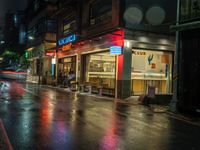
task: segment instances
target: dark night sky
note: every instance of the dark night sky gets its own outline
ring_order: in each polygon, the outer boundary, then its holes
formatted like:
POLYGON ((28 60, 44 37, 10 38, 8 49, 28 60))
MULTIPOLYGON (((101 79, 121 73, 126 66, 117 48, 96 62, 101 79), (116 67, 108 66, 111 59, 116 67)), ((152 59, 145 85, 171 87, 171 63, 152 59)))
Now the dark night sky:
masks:
POLYGON ((22 10, 26 7, 27 1, 28 0, 0 0, 0 27, 1 27, 4 21, 4 16, 7 11, 13 12, 17 10, 22 10))

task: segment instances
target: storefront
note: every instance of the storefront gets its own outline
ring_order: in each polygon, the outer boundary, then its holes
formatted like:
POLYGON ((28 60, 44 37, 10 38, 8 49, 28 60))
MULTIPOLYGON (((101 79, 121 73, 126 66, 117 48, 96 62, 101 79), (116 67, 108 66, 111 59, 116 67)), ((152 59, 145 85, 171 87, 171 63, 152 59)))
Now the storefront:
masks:
POLYGON ((59 58, 58 63, 58 71, 61 71, 65 76, 69 73, 70 69, 76 72, 76 59, 77 61, 76 56, 67 56, 69 57, 59 58))
POLYGON ((88 85, 92 86, 92 92, 94 93, 98 93, 98 88, 102 88, 102 94, 105 95, 113 96, 115 95, 115 91, 116 73, 116 56, 110 54, 109 50, 100 52, 94 53, 92 53, 86 54, 82 56, 83 58, 84 77, 84 82, 87 86, 88 85))
POLYGON ((155 87, 155 94, 172 94, 172 76, 174 47, 174 39, 170 37, 154 34, 150 34, 143 32, 137 32, 137 34, 129 31, 124 32, 123 28, 110 33, 94 38, 76 42, 72 44, 72 43, 76 38, 73 36, 69 36, 59 41, 60 46, 58 46, 58 65, 57 72, 59 77, 59 72, 63 72, 65 77, 69 73, 70 69, 76 72, 76 81, 82 86, 87 87, 85 91, 86 93, 89 86, 91 93, 99 94, 101 90, 102 95, 111 96, 124 99, 132 95, 142 95, 148 93, 148 87, 151 86, 155 87))
POLYGON ((39 76, 42 75, 43 65, 42 66, 42 61, 41 57, 43 56, 44 50, 44 44, 43 44, 27 49, 26 53, 29 63, 29 68, 28 66, 29 74, 27 78, 27 80, 33 82, 38 83, 39 81, 39 76))
POLYGON ((77 79, 77 55, 74 51, 74 46, 76 42, 76 36, 74 33, 63 38, 58 40, 57 45, 58 43, 57 52, 58 50, 57 55, 58 60, 57 69, 57 75, 59 84, 66 84, 64 83, 68 76, 70 71, 73 71, 76 75, 76 81, 77 79))
POLYGON ((131 78, 131 82, 132 80, 131 88, 132 94, 135 95, 147 94, 148 90, 148 86, 152 86, 155 87, 155 93, 158 94, 167 94, 172 93, 172 64, 173 66, 172 59, 173 53, 171 52, 161 51, 151 50, 137 49, 133 48, 132 51, 132 57, 131 78))
MULTIPOLYGON (((80 83, 84 85, 86 87, 90 87, 90 89, 91 93, 109 96, 114 97, 116 97, 118 89, 117 90, 118 74, 118 56, 122 55, 123 48, 124 42, 124 30, 120 29, 119 29, 109 33, 79 42, 75 47, 75 52, 78 53, 79 58, 77 62, 78 62, 78 75, 80 78, 80 83)), ((88 89, 86 88, 85 93, 88 89)))
POLYGON ((123 69, 127 70, 127 72, 130 72, 130 76, 126 79, 130 79, 130 87, 131 95, 137 95, 135 96, 146 95, 152 93, 155 95, 157 102, 165 104, 169 104, 172 98, 173 92, 172 78, 173 72, 173 63, 174 59, 173 58, 175 51, 175 40, 173 36, 169 36, 158 34, 139 31, 135 32, 127 30, 125 37, 125 42, 126 50, 128 54, 124 57, 128 65, 125 64, 123 69), (150 88, 152 92, 148 92, 150 88), (128 63, 131 62, 131 64, 128 63))

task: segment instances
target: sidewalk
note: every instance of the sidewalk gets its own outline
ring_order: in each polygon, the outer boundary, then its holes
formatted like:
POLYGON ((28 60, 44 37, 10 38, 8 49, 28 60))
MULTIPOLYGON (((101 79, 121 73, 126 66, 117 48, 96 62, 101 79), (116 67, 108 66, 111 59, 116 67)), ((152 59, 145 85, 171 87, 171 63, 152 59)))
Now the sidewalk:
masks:
POLYGON ((13 150, 12 146, 10 142, 5 129, 3 123, 1 119, 0 120, 0 150, 13 150))
MULTIPOLYGON (((131 105, 140 105, 140 102, 138 100, 139 96, 132 96, 124 100, 113 98, 115 97, 100 96, 96 94, 81 93, 81 92, 76 91, 72 91, 66 88, 54 86, 48 85, 42 85, 40 86, 45 86, 51 88, 55 88, 63 91, 70 92, 74 92, 79 94, 84 95, 95 97, 97 98, 109 100, 117 102, 126 104, 131 105)), ((150 107, 147 108, 150 109, 152 111, 156 113, 163 113, 168 111, 169 107, 170 106, 165 106, 161 105, 151 104, 150 107)))
POLYGON ((70 90, 66 88, 53 86, 49 85, 40 85, 45 87, 54 88, 63 91, 77 93, 81 95, 85 95, 95 97, 101 99, 108 100, 119 103, 130 105, 139 106, 139 105, 145 107, 151 111, 155 113, 165 113, 169 115, 174 118, 184 121, 192 123, 192 124, 200 126, 200 118, 196 118, 191 116, 187 116, 183 114, 179 113, 175 113, 170 111, 170 109, 168 105, 162 105, 150 104, 150 107, 142 105, 139 100, 138 101, 139 96, 132 96, 124 100, 112 98, 112 97, 101 96, 93 94, 83 93, 75 91, 77 92, 75 92, 70 90))

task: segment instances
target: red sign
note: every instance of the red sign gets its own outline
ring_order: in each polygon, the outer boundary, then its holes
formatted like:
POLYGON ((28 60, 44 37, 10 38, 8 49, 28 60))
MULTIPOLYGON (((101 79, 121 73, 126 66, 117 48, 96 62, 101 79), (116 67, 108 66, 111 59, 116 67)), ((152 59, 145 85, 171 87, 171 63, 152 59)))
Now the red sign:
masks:
POLYGON ((56 53, 56 50, 46 50, 45 53, 46 56, 54 57, 56 53))

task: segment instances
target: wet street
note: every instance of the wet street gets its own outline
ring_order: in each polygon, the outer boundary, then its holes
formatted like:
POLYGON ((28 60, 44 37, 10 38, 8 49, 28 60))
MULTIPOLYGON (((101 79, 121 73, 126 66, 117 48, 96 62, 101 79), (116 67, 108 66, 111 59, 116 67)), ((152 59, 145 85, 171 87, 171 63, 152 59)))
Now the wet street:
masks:
POLYGON ((200 150, 200 127, 196 125, 186 122, 164 113, 154 113, 145 107, 138 105, 130 105, 114 102, 109 99, 105 99, 73 93, 63 91, 33 84, 26 84, 7 81, 7 85, 2 92, 0 100, 0 118, 1 118, 12 146, 14 150, 200 150))

